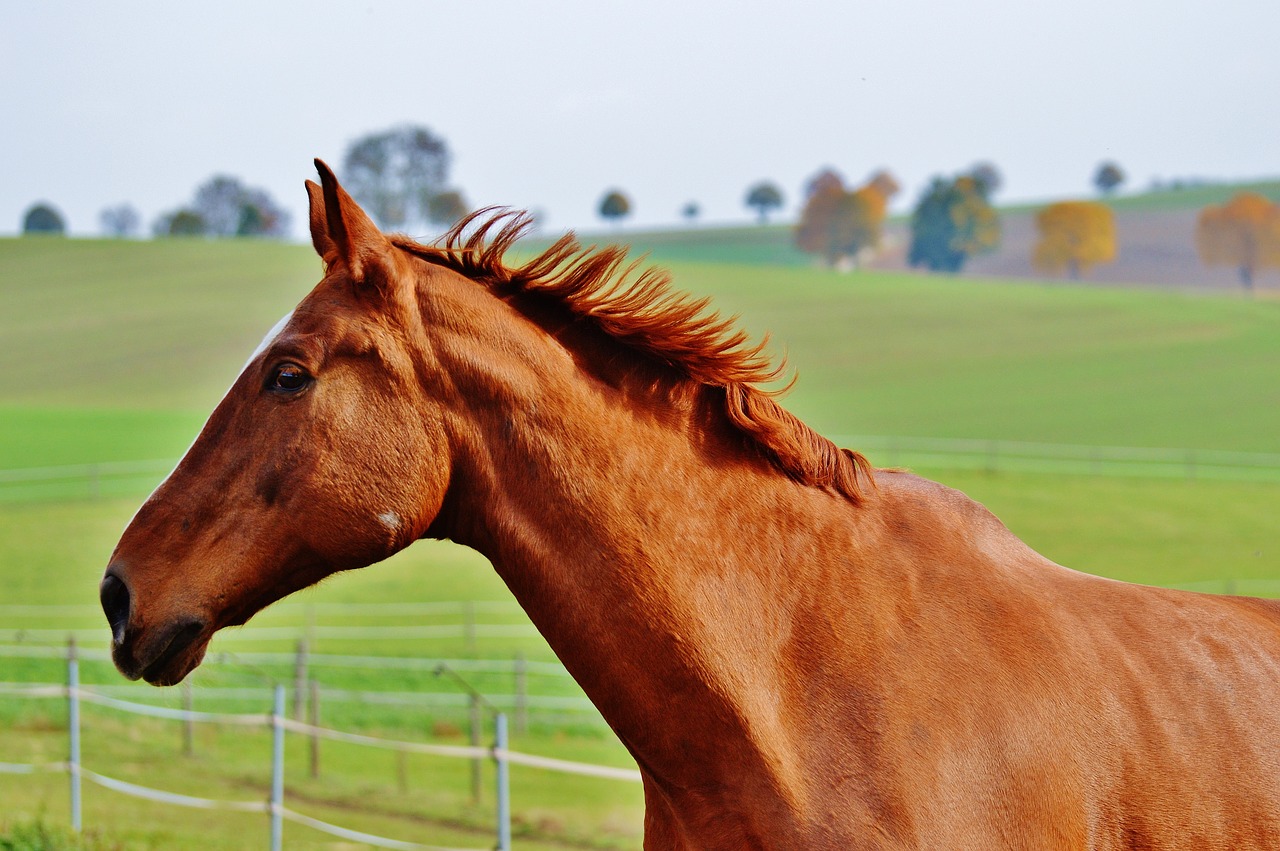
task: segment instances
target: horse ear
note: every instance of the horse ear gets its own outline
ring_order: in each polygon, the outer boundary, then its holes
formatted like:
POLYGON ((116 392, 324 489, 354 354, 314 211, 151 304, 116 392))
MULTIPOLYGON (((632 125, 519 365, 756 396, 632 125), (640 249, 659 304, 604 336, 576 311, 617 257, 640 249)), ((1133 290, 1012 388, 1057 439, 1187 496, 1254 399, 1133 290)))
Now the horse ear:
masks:
POLYGON ((322 187, 308 179, 305 183, 309 199, 310 211, 310 232, 313 246, 318 256, 327 263, 334 259, 337 249, 329 235, 322 187))
POLYGON ((340 262, 355 280, 360 281, 372 276, 389 260, 390 243, 369 217, 341 186, 333 172, 323 161, 316 159, 315 163, 321 182, 318 193, 308 187, 311 200, 310 220, 313 244, 327 263, 340 262))

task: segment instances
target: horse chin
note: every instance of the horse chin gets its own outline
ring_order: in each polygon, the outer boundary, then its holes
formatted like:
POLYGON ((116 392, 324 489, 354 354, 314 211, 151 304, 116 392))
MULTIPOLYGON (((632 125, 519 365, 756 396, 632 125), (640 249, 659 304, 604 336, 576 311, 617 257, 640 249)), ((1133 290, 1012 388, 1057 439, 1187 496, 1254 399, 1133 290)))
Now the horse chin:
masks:
POLYGON ((203 660, 212 632, 203 621, 188 621, 173 625, 154 640, 147 642, 141 647, 130 648, 127 643, 113 647, 113 659, 121 673, 133 680, 141 678, 150 684, 158 686, 168 686, 177 684, 203 660))
POLYGON ((154 664, 143 671, 142 678, 152 686, 168 686, 177 685, 203 661, 209 643, 207 638, 189 647, 163 665, 154 664))

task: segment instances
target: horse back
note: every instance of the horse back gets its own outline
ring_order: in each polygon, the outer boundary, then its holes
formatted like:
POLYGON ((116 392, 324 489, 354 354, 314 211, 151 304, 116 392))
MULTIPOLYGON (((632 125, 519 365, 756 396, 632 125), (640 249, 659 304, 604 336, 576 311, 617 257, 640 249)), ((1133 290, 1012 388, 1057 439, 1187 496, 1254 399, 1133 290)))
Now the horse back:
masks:
POLYGON ((860 690, 862 753, 869 753, 887 781, 876 793, 903 847, 1280 848, 1280 604, 1269 600, 1216 596, 1135 585, 1083 574, 1054 564, 1027 547, 981 506, 956 491, 906 475, 881 473, 877 552, 862 555, 876 562, 889 601, 876 615, 883 627, 875 649, 879 686, 860 690))

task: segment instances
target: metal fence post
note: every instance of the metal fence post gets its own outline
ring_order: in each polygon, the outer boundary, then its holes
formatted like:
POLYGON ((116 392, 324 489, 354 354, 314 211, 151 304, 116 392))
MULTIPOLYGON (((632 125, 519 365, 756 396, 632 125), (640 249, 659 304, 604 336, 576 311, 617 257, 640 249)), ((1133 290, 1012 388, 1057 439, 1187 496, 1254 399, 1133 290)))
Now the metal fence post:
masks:
POLYGON ((274 697, 271 724, 273 732, 272 774, 269 809, 270 815, 270 851, 282 851, 282 820, 284 773, 284 738, 285 690, 283 685, 277 684, 274 689, 274 697))
POLYGON ((69 758, 68 763, 70 792, 71 827, 74 832, 80 832, 82 827, 81 789, 80 716, 79 683, 78 661, 75 641, 73 636, 68 643, 68 690, 69 758))
POLYGON ((508 744, 507 716, 499 712, 495 717, 495 738, 494 757, 496 764, 497 806, 497 851, 511 851, 511 818, 509 772, 509 764, 507 756, 508 744))

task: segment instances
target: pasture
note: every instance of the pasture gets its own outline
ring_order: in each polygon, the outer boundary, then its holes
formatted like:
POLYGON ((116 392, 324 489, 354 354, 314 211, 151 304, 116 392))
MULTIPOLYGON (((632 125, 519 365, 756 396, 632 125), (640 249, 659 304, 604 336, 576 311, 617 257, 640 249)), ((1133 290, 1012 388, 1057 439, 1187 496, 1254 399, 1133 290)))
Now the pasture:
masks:
MULTIPOLYGON (((679 287, 712 297, 756 334, 768 331, 801 377, 786 405, 824 433, 1016 440, 1113 446, 1277 452, 1280 415, 1280 302, 1223 296, 939 278, 882 272, 837 275, 818 270, 717 262, 672 266, 679 287)), ((252 242, 129 242, 1 240, 0 256, 0 470, 102 462, 177 459, 261 335, 310 288, 320 271, 308 247, 252 242)), ((1280 592, 1280 556, 1275 523, 1280 483, 964 471, 938 466, 918 470, 975 496, 1036 549, 1067 566, 1131 581, 1253 593, 1280 592)), ((0 608, 0 632, 101 627, 95 589, 110 548, 148 488, 139 480, 118 497, 88 500, 0 498, 0 575, 6 605, 77 605, 75 613, 40 619, 0 608)), ((403 784, 394 765, 333 748, 331 781, 289 775, 290 788, 325 812, 348 812, 377 801, 358 826, 397 836, 410 824, 424 841, 472 844, 489 812, 466 801, 464 766, 410 766, 403 784)), ((307 625, 309 605, 419 601, 510 602, 505 586, 481 558, 451 545, 424 542, 360 574, 336 577, 214 643, 214 649, 290 651, 294 640, 244 643, 256 628, 307 625)), ((118 765, 124 777, 168 789, 254 789, 266 779, 255 759, 268 745, 228 733, 208 735, 190 764, 173 758, 177 729, 103 715, 87 746, 99 765, 118 765)), ((639 842, 639 787, 525 775, 515 792, 529 847, 633 847, 639 842)), ((250 816, 228 828, 91 789, 86 818, 133 847, 244 847, 242 833, 260 828, 250 816)), ((314 652, 461 657, 552 659, 536 636, 494 638, 319 640, 314 652)), ((597 724, 534 724, 515 747, 565 758, 626 766, 626 753, 597 724)), ((56 703, 46 712, 0 703, 0 761, 19 762, 66 747, 56 703)), ((335 723, 458 742, 459 713, 442 712, 433 727, 422 716, 349 704, 333 709, 335 723)), ((65 819, 64 780, 0 777, 7 818, 65 819)), ((425 676, 356 670, 325 672, 326 685, 373 689, 440 687, 425 676)), ((55 661, 0 657, 0 680, 54 681, 62 675, 55 661)), ((194 678, 204 686, 242 684, 243 676, 209 665, 194 678)), ((118 685, 122 681, 107 664, 85 664, 86 682, 118 685)), ((260 680, 289 678, 285 665, 260 669, 260 680)), ((305 847, 310 835, 293 828, 289 847, 305 847)), ((559 683, 546 694, 571 696, 572 685, 559 683)), ((481 680, 481 689, 506 690, 506 682, 481 680)))

